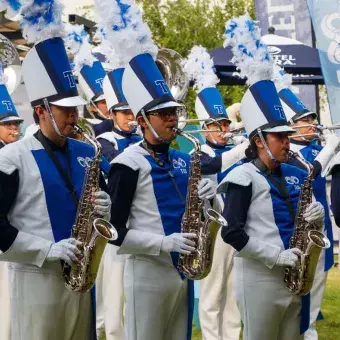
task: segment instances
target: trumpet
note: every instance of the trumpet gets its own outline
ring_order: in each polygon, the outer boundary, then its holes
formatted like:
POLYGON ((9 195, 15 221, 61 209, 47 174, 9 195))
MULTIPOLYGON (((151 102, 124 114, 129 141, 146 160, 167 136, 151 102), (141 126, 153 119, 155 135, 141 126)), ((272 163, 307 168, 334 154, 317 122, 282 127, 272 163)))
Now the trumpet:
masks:
POLYGON ((307 125, 302 125, 297 127, 293 127, 296 129, 301 128, 312 127, 320 131, 328 130, 332 131, 335 130, 340 129, 340 124, 336 124, 327 126, 311 124, 305 124, 307 125))

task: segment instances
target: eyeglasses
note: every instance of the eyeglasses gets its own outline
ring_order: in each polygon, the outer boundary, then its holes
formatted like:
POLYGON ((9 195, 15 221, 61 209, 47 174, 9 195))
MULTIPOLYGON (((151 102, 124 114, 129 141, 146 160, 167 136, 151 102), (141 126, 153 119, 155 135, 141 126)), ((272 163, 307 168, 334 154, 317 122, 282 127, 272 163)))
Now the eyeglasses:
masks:
POLYGON ((179 115, 177 111, 178 110, 168 110, 166 111, 156 111, 148 112, 147 115, 154 116, 158 116, 162 119, 163 119, 167 118, 168 119, 173 116, 175 116, 177 119, 179 115))
POLYGON ((5 126, 6 128, 10 128, 13 124, 16 127, 20 127, 22 125, 22 121, 8 121, 6 122, 0 122, 0 126, 5 126))

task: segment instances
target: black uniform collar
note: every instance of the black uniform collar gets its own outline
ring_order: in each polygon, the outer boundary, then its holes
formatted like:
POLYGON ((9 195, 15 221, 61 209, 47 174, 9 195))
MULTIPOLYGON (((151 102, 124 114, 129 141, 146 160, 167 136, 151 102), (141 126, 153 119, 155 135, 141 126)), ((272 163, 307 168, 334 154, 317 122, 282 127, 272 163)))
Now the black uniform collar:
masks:
POLYGON ((156 154, 168 154, 169 148, 170 148, 170 144, 166 143, 158 144, 156 145, 150 144, 145 138, 142 145, 144 147, 143 143, 144 144, 146 144, 146 148, 148 152, 149 150, 153 151, 156 154))
POLYGON ((210 142, 207 138, 206 143, 207 145, 214 149, 224 149, 228 146, 227 145, 223 145, 217 144, 210 142))
POLYGON ((66 153, 68 148, 68 143, 67 139, 65 145, 61 147, 62 146, 57 145, 45 136, 43 134, 39 129, 34 135, 35 138, 39 140, 42 138, 43 139, 44 139, 51 148, 54 151, 58 151, 66 153))
POLYGON ((4 142, 0 140, 0 149, 4 147, 6 144, 4 142))
POLYGON ((262 172, 266 174, 274 174, 280 176, 281 174, 281 166, 277 167, 274 171, 270 171, 261 159, 261 158, 257 157, 253 162, 254 165, 262 172))

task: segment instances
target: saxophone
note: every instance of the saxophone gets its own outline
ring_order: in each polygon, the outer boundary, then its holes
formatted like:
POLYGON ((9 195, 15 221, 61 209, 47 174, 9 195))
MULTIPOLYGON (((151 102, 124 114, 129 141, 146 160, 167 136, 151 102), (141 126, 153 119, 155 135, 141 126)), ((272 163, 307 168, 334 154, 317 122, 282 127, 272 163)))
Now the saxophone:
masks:
POLYGON ((198 186, 199 182, 202 178, 201 173, 201 164, 200 160, 201 152, 201 147, 199 141, 194 137, 186 133, 179 129, 175 128, 175 132, 179 135, 185 138, 192 143, 194 147, 194 151, 191 157, 190 166, 190 172, 186 202, 186 208, 183 216, 181 230, 182 233, 194 233, 197 235, 196 246, 196 251, 188 255, 180 254, 178 268, 183 273, 191 280, 200 280, 204 278, 210 273, 211 269, 214 251, 215 243, 219 230, 221 226, 227 226, 227 222, 222 215, 210 208, 206 208, 203 201, 198 196, 198 186), (204 208, 205 221, 202 221, 202 216, 204 208))
POLYGON ((303 296, 309 293, 313 284, 315 272, 320 255, 322 249, 330 248, 330 242, 320 229, 313 223, 307 223, 303 217, 303 214, 312 201, 313 190, 312 186, 313 180, 313 166, 311 164, 294 152, 290 151, 289 156, 290 158, 295 159, 302 163, 307 170, 308 174, 301 188, 297 210, 297 212, 294 223, 294 231, 289 244, 289 248, 296 248, 300 249, 302 254, 299 258, 298 266, 294 268, 286 268, 285 271, 284 281, 288 290, 295 295, 303 296))
POLYGON ((101 160, 101 147, 99 143, 84 132, 81 127, 75 126, 76 132, 82 135, 85 140, 95 148, 95 155, 91 163, 86 170, 82 192, 77 211, 76 219, 72 229, 72 237, 81 242, 82 259, 79 264, 68 265, 66 262, 63 266, 63 277, 65 281, 65 285, 68 290, 75 292, 85 292, 91 289, 95 282, 97 275, 101 259, 105 248, 108 242, 117 239, 118 235, 116 229, 107 221, 97 216, 93 209, 91 201, 92 193, 98 191, 99 187, 99 178, 100 172, 99 167, 101 160))

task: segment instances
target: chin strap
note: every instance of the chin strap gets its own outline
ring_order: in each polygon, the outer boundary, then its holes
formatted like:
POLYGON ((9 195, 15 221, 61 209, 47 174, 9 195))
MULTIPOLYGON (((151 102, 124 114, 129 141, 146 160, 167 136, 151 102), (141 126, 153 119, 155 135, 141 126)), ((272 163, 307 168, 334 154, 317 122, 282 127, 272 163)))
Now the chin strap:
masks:
MULTIPOLYGON (((93 100, 90 100, 90 104, 94 106, 96 108, 98 116, 103 119, 108 119, 102 112, 98 107, 93 100)), ((96 118, 95 116, 92 118, 96 118)), ((91 113, 93 114, 92 111, 91 113)))
POLYGON ((152 133, 156 139, 163 143, 169 144, 172 142, 166 140, 161 137, 160 137, 151 124, 145 113, 144 109, 142 109, 141 112, 141 114, 145 121, 149 129, 152 133))
POLYGON ((267 153, 271 160, 275 162, 280 163, 273 155, 270 150, 266 142, 262 132, 260 128, 258 128, 257 131, 259 137, 264 146, 267 153))
POLYGON ((54 118, 49 104, 47 99, 45 98, 44 97, 43 102, 45 107, 48 113, 54 129, 57 134, 62 138, 66 138, 64 139, 68 138, 62 134, 59 129, 56 123, 54 118))

